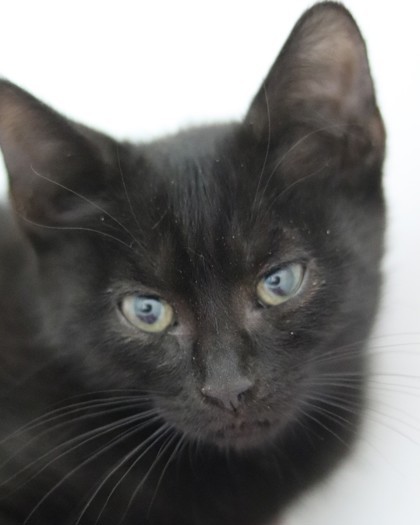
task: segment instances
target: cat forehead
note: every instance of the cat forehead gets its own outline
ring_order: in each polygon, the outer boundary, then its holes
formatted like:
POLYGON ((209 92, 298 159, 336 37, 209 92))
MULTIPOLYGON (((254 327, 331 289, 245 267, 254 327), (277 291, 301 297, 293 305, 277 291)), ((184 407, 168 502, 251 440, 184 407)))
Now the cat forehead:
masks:
POLYGON ((245 163, 235 132, 235 125, 219 125, 189 130, 133 149, 134 161, 127 167, 128 175, 128 192, 135 208, 141 210, 143 227, 162 230, 168 224, 169 220, 187 233, 195 232, 201 229, 214 229, 223 226, 227 228, 246 207, 245 202, 252 191, 253 181, 246 177, 245 163))
MULTIPOLYGON (((269 258, 272 253, 293 251, 297 243, 296 227, 288 221, 287 205, 280 214, 269 204, 273 201, 272 187, 268 188, 259 177, 262 171, 260 155, 253 155, 252 148, 246 148, 247 138, 237 132, 235 124, 192 129, 145 145, 136 150, 139 160, 132 173, 136 191, 129 193, 134 209, 140 213, 141 235, 147 239, 146 244, 159 262, 158 267, 166 266, 165 261, 175 262, 181 251, 185 256, 184 261, 205 257, 207 260, 220 259, 220 267, 231 265, 239 259, 246 265, 269 258)), ((270 184, 277 186, 273 176, 270 184)), ((275 190, 281 192, 280 184, 275 190)))
POLYGON ((146 278, 158 283, 172 283, 174 289, 185 283, 211 283, 215 281, 235 283, 239 280, 253 278, 260 273, 290 261, 308 259, 310 251, 303 234, 293 227, 286 226, 279 223, 268 226, 255 224, 255 228, 246 230, 244 225, 226 221, 214 221, 214 224, 180 224, 178 220, 168 213, 162 219, 146 242, 147 257, 141 255, 133 260, 134 267, 145 271, 146 278))

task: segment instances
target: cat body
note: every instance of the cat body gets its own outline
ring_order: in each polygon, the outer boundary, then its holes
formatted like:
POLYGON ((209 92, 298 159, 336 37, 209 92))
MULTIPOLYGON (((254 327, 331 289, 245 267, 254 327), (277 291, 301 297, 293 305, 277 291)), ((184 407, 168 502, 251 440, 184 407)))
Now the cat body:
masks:
POLYGON ((326 475, 352 448, 363 413, 366 366, 365 349, 377 307, 380 285, 379 265, 383 249, 384 208, 381 181, 384 133, 375 98, 363 41, 352 18, 343 7, 329 2, 313 7, 299 21, 252 104, 243 122, 192 129, 146 144, 121 143, 64 118, 9 82, 0 80, 0 142, 9 174, 13 211, 2 210, 0 285, 0 381, 0 515, 5 525, 38 524, 262 525, 271 522, 296 496, 326 475))

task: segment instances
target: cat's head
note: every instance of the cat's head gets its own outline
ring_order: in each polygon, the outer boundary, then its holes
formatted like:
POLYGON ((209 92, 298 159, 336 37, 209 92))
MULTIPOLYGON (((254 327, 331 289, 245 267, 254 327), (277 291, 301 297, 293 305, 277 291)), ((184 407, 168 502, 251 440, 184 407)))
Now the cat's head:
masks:
POLYGON ((340 390, 341 397, 351 393, 355 408, 363 374, 363 350, 376 308, 380 280, 378 267, 382 251, 383 213, 381 174, 385 135, 376 103, 363 40, 351 16, 341 6, 327 2, 308 11, 299 21, 256 96, 242 123, 193 129, 148 144, 121 143, 65 119, 11 83, 0 81, 0 141, 9 175, 12 200, 19 221, 35 249, 42 283, 45 330, 59 357, 73 363, 87 389, 136 389, 148 395, 160 418, 193 439, 237 449, 257 447, 270 442, 296 424, 309 424, 323 416, 316 408, 319 399, 334 395, 341 376, 354 373, 354 390, 340 390))

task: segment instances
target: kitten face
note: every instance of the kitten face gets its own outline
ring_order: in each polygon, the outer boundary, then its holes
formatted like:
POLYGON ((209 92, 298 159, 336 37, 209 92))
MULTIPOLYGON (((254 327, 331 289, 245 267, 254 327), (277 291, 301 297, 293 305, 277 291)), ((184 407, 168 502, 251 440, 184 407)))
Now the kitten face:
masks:
POLYGON ((81 236, 80 231, 58 232, 53 251, 44 246, 42 275, 50 288, 47 303, 50 332, 59 339, 59 346, 80 363, 81 374, 98 388, 134 388, 147 392, 160 417, 189 438, 236 449, 271 446, 303 416, 311 396, 319 395, 319 383, 324 375, 343 367, 347 373, 363 374, 362 344, 353 347, 352 359, 345 355, 341 363, 324 357, 337 356, 366 335, 376 303, 378 280, 376 260, 380 257, 381 202, 367 193, 359 203, 353 203, 346 192, 331 188, 331 175, 326 168, 313 184, 294 185, 288 181, 287 152, 281 169, 272 175, 277 156, 262 169, 261 156, 245 146, 248 138, 240 127, 225 128, 220 141, 207 151, 182 156, 174 166, 166 141, 139 148, 120 149, 120 166, 127 194, 123 186, 89 216, 78 219, 77 226, 89 230, 81 236), (163 300, 173 309, 173 320, 163 332, 149 333, 128 322, 121 310, 124 299, 133 295, 163 300), (303 276, 296 293, 276 307, 264 304, 258 294, 258 284, 278 269, 287 268, 294 264, 302 268, 303 276), (114 235, 112 240, 92 230, 114 235))
POLYGON ((376 308, 380 280, 378 266, 382 251, 383 208, 380 175, 383 152, 383 132, 360 35, 349 16, 331 4, 321 21, 315 11, 300 22, 255 99, 243 123, 193 130, 146 145, 121 144, 63 119, 8 82, 1 83, 2 139, 16 208, 26 221, 22 223, 37 250, 44 293, 45 331, 65 358, 77 364, 81 380, 93 389, 132 388, 146 392, 160 419, 190 439, 237 450, 275 446, 285 435, 315 418, 319 398, 345 394, 326 378, 339 373, 355 374, 357 379, 351 405, 355 410, 361 403, 364 366, 363 350, 376 308), (161 331, 146 331, 130 322, 127 307, 149 298, 148 308, 169 305, 170 319, 161 331), (280 270, 283 281, 298 275, 289 296, 276 305, 262 299, 261 289, 280 270), (22 121, 10 108, 24 108, 22 121), (330 61, 332 46, 339 53, 330 61))

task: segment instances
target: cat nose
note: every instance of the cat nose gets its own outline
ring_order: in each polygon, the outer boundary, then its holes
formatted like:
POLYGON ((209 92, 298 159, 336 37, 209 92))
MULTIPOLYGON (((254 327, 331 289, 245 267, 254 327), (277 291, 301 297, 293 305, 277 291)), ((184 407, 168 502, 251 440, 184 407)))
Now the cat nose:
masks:
POLYGON ((201 390, 201 393, 207 398, 231 411, 235 411, 238 409, 241 402, 241 396, 251 389, 253 385, 252 381, 245 377, 238 377, 234 382, 224 385, 219 385, 208 383, 207 382, 201 390))

